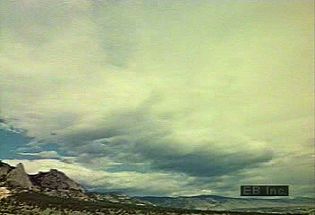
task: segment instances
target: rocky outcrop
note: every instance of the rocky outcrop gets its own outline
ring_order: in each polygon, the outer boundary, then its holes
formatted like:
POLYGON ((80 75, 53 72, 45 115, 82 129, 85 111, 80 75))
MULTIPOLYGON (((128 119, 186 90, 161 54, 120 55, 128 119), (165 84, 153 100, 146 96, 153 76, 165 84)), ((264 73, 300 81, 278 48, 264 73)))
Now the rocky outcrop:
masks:
POLYGON ((6 186, 12 188, 32 189, 33 186, 31 181, 29 177, 25 171, 23 164, 19 164, 15 167, 13 167, 7 164, 0 161, 0 185, 2 186, 6 186))
POLYGON ((28 189, 32 189, 33 186, 31 182, 29 177, 25 171, 23 164, 19 163, 15 168, 8 173, 6 178, 6 182, 9 187, 20 188, 28 189))
POLYGON ((49 172, 40 172, 37 174, 32 175, 28 175, 25 171, 23 164, 18 164, 15 168, 9 165, 0 161, 0 187, 6 187, 10 190, 28 190, 45 193, 52 196, 82 198, 86 198, 85 192, 82 186, 71 179, 62 172, 52 168, 49 172))
POLYGON ((7 175, 13 168, 12 166, 11 168, 11 166, 7 164, 2 162, 1 160, 0 162, 0 182, 5 180, 5 179, 7 175))
POLYGON ((51 169, 49 172, 41 172, 35 175, 31 175, 31 180, 35 186, 36 186, 43 190, 54 190, 61 191, 70 190, 84 192, 84 188, 80 185, 71 179, 62 172, 55 169, 51 169))

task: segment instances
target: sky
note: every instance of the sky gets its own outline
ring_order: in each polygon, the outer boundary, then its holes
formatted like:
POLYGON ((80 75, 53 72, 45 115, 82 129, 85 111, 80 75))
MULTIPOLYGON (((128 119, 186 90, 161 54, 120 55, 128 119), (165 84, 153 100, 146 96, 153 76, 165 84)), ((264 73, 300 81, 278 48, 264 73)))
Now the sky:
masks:
POLYGON ((306 0, 251 1, 247 0, 224 1, 202 0, 167 1, 163 0, 142 1, 82 0, 15 0, 0 2, 0 159, 12 165, 22 162, 28 173, 58 168, 93 192, 120 192, 132 195, 176 196, 183 195, 210 195, 239 196, 239 186, 245 184, 289 184, 292 196, 314 196, 314 15, 314 1, 306 0))

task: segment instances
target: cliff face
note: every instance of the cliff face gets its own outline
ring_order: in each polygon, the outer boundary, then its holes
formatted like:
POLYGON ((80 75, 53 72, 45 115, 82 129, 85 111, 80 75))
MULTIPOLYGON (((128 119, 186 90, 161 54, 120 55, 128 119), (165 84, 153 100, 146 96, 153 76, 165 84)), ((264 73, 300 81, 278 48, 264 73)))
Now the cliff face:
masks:
POLYGON ((25 171, 23 164, 19 164, 15 167, 13 167, 7 164, 0 161, 0 185, 9 187, 14 188, 32 189, 33 185, 29 177, 25 171))
POLYGON ((16 187, 27 189, 32 189, 33 185, 29 177, 25 171, 23 164, 19 163, 15 168, 8 172, 7 176, 6 177, 6 184, 10 187, 11 187, 18 188, 16 187))

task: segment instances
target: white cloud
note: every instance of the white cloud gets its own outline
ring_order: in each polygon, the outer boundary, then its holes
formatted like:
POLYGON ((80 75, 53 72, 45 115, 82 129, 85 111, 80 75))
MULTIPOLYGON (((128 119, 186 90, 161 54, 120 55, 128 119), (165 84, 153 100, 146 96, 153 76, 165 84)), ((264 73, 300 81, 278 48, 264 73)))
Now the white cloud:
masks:
POLYGON ((27 152, 23 152, 17 153, 20 155, 33 156, 43 158, 61 158, 61 156, 55 151, 40 151, 42 152, 32 153, 27 152))
POLYGON ((24 131, 17 129, 16 129, 10 126, 5 123, 0 122, 0 130, 5 130, 9 132, 16 133, 21 133, 24 131))

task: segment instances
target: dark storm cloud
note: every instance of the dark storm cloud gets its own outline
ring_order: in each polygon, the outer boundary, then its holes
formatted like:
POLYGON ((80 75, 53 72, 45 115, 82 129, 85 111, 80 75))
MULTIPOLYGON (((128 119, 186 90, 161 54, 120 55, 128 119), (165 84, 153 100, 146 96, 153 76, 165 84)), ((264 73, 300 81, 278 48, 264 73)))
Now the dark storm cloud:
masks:
POLYGON ((181 154, 172 153, 169 148, 163 149, 157 149, 155 148, 143 146, 139 148, 143 156, 152 161, 152 165, 156 168, 161 170, 174 171, 185 173, 192 176, 203 177, 222 176, 220 175, 230 174, 243 169, 247 169, 259 166, 262 163, 270 161, 272 158, 272 154, 269 150, 264 153, 256 154, 254 155, 249 152, 241 152, 230 154, 218 151, 197 151, 183 155, 181 154))
POLYGON ((141 107, 135 111, 113 113, 111 118, 107 119, 105 124, 92 131, 85 131, 79 134, 72 135, 63 137, 60 143, 60 150, 69 152, 74 155, 85 154, 77 159, 83 163, 88 163, 89 159, 106 157, 123 164, 121 166, 140 162, 146 163, 150 171, 162 171, 183 173, 191 176, 202 177, 211 177, 220 176, 233 173, 245 169, 253 168, 272 159, 272 151, 265 149, 258 151, 241 151, 229 152, 229 148, 219 150, 212 146, 211 142, 201 149, 184 152, 175 147, 182 146, 188 143, 175 142, 177 141, 167 137, 172 135, 167 126, 163 121, 153 118, 148 107, 141 107))

